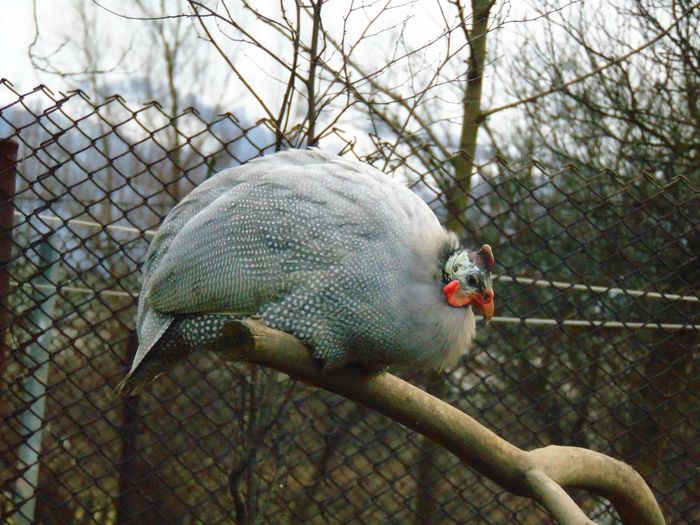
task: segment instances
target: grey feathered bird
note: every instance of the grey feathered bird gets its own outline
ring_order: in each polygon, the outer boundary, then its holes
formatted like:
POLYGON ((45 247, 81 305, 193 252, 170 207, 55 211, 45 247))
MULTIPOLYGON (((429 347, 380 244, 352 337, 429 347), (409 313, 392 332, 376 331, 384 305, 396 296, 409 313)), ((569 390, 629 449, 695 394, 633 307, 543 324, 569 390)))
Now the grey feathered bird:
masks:
POLYGON ((488 321, 494 313, 491 271, 495 260, 488 244, 473 254, 461 248, 456 236, 443 228, 429 207, 419 197, 371 166, 315 150, 296 150, 274 154, 219 173, 196 188, 170 212, 151 243, 144 265, 144 279, 138 307, 137 328, 140 343, 129 374, 119 385, 120 391, 135 392, 196 348, 214 350, 222 325, 233 316, 259 315, 268 326, 290 333, 303 341, 328 369, 357 362, 374 369, 394 364, 438 368, 453 365, 475 337, 475 320, 469 304, 475 305, 488 321))

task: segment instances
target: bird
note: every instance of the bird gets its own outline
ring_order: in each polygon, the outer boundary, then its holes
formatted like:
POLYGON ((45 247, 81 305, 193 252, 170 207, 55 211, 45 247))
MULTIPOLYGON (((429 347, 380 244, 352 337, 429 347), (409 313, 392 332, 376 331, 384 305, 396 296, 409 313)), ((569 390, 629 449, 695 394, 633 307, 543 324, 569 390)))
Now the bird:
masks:
POLYGON ((136 323, 139 345, 129 371, 116 390, 133 395, 175 364, 197 350, 221 351, 221 329, 228 320, 256 317, 270 327, 286 332, 303 341, 325 372, 353 364, 379 371, 391 366, 442 370, 454 366, 472 343, 477 328, 472 306, 488 321, 494 316, 493 251, 486 243, 474 252, 462 247, 456 234, 445 229, 429 206, 411 190, 370 165, 316 149, 280 151, 219 172, 195 188, 169 212, 151 242, 143 266, 143 283, 139 298, 136 323))

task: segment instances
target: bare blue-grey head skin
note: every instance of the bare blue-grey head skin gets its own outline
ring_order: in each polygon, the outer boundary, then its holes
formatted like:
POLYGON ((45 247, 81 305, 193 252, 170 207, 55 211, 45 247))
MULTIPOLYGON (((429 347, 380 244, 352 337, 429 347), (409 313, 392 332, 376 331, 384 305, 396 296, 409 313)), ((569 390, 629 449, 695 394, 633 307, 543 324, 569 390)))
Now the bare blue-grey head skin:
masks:
POLYGON ((327 369, 357 362, 375 369, 391 365, 440 368, 452 366, 469 346, 475 335, 475 319, 469 304, 479 308, 488 319, 494 313, 490 273, 494 262, 490 247, 485 245, 478 253, 463 251, 455 235, 445 230, 427 205, 412 192, 370 166, 315 150, 296 150, 271 155, 219 173, 195 189, 169 213, 152 242, 143 267, 144 278, 137 319, 139 347, 130 372, 118 388, 126 392, 137 391, 171 365, 199 348, 214 350, 222 325, 233 316, 259 315, 268 326, 287 332, 302 340, 327 369))

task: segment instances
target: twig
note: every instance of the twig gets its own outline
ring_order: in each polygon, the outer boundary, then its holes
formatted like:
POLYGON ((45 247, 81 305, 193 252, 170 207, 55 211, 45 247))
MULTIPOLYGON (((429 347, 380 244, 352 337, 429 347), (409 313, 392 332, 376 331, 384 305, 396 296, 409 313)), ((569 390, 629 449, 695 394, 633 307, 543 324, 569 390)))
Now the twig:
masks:
POLYGON ((622 55, 592 70, 587 73, 564 83, 555 85, 549 89, 525 98, 517 100, 507 104, 490 109, 481 113, 481 118, 483 119, 498 112, 532 102, 551 94, 560 91, 589 78, 611 67, 624 61, 654 44, 664 37, 693 11, 700 6, 700 1, 690 7, 684 12, 670 25, 650 40, 622 55))
POLYGON ((228 56, 214 38, 205 23, 201 15, 198 10, 199 3, 188 0, 191 7, 200 26, 206 35, 208 40, 217 51, 244 86, 248 92, 252 95, 266 114, 269 120, 273 126, 277 126, 277 122, 275 116, 252 86, 244 77, 228 56))

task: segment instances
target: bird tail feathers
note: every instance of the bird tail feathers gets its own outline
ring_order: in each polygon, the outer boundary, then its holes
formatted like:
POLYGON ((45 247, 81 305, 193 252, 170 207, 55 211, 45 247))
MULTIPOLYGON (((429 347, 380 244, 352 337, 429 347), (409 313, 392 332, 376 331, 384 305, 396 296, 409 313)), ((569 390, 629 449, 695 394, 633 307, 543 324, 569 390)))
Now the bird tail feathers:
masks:
POLYGON ((164 370, 160 366, 162 363, 153 364, 148 361, 130 372, 115 386, 115 391, 122 396, 132 396, 141 393, 145 387, 157 378, 164 370))

